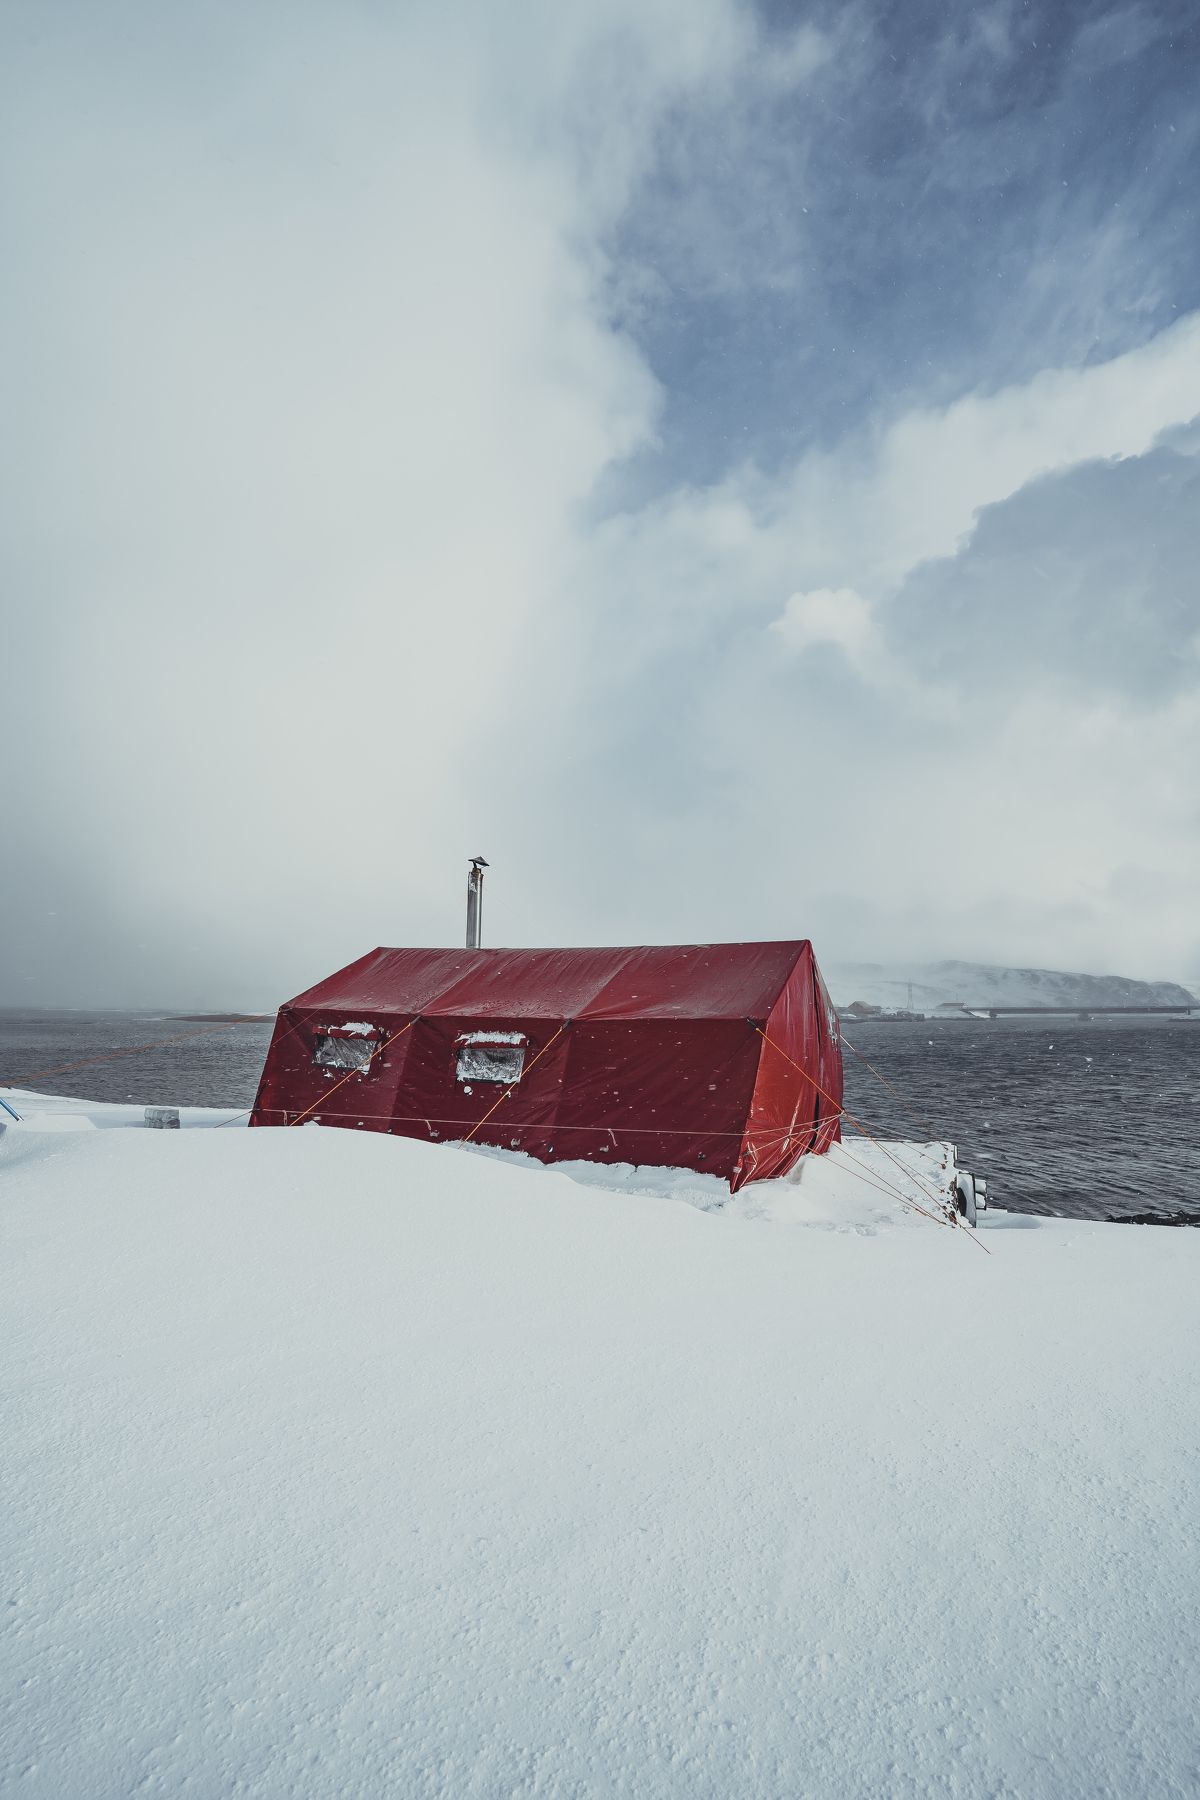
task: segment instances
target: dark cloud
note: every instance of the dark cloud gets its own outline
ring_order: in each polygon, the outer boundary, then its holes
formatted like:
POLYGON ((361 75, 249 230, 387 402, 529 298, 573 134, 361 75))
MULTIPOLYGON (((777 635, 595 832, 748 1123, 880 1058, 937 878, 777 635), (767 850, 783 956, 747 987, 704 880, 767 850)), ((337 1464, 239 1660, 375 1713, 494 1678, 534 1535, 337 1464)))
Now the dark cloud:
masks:
POLYGON ((1161 447, 1144 456, 1081 466, 1031 483, 1011 498, 983 510, 967 544, 956 556, 925 564, 910 576, 885 613, 888 643, 897 657, 918 664, 938 679, 966 686, 981 704, 1003 706, 1015 687, 1114 696, 1144 705, 1156 705, 1200 684, 1200 458, 1161 447))
MULTIPOLYGON (((766 94, 754 83, 705 96, 663 123, 655 169, 618 227, 617 253, 651 270, 650 303, 630 323, 668 389, 662 448, 645 477, 710 479, 742 455, 773 465, 889 409, 1025 379, 1040 367, 1117 355, 1200 303, 1200 17, 1184 4, 1097 5, 1091 0, 1035 0, 1030 4, 812 7, 800 15, 826 34, 830 55, 810 77, 766 94)), ((796 8, 772 13, 777 33, 795 28, 796 8)))

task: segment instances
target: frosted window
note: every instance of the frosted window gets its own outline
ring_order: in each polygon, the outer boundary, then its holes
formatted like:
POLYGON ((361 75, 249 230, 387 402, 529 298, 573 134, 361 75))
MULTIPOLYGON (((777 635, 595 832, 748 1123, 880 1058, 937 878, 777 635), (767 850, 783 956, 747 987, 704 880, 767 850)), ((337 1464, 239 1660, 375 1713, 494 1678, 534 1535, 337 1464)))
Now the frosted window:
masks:
POLYGON ((332 1069, 351 1070, 364 1070, 369 1067, 378 1045, 378 1039, 359 1036, 350 1037, 324 1034, 317 1036, 314 1054, 314 1063, 332 1069))
POLYGON ((520 1080, 523 1070, 526 1050, 524 1044, 509 1044, 467 1041, 458 1047, 456 1072, 457 1080, 463 1083, 499 1083, 507 1085, 520 1080))

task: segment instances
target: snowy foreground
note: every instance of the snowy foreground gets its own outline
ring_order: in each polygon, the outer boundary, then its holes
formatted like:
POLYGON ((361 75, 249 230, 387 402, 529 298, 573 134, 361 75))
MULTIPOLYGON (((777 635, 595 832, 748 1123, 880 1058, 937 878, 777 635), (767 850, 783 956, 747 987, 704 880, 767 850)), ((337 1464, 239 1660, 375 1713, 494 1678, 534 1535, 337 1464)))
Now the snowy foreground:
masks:
POLYGON ((977 1241, 918 1219, 831 1161, 725 1201, 711 1180, 588 1170, 590 1180, 474 1153, 345 1131, 126 1130, 124 1110, 55 1106, 0 1136, 3 1409, 1 1791, 64 1800, 128 1796, 773 1796, 1194 1796, 1200 1788, 1200 1233, 986 1215, 977 1241))

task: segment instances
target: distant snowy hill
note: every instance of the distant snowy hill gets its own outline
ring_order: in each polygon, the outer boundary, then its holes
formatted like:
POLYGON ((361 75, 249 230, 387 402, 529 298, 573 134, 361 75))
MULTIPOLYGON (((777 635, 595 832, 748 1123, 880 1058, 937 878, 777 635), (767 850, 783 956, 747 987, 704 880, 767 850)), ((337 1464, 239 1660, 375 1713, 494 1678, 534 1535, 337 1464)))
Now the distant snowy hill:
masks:
POLYGON ((928 1013, 947 1003, 1020 1006, 1037 1005, 1078 1007, 1125 1005, 1183 1006, 1197 1004, 1196 997, 1179 984, 1049 970, 1005 967, 951 960, 913 965, 832 962, 821 966, 834 1003, 842 1008, 856 1001, 892 1008, 908 1007, 910 983, 912 1009, 928 1013))

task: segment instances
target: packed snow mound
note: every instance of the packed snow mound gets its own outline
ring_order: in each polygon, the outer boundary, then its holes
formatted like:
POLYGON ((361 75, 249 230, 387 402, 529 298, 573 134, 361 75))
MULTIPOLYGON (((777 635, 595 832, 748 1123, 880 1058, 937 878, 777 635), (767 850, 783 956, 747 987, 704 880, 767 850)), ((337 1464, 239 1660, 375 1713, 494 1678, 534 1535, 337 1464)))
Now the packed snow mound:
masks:
MULTIPOLYGON (((847 1231, 867 1232, 920 1220, 958 1225, 954 1186, 957 1172, 950 1143, 882 1142, 855 1137, 852 1144, 835 1144, 827 1154, 805 1157, 783 1178, 752 1183, 732 1197, 727 1180, 692 1170, 566 1160, 553 1164, 557 1173, 588 1188, 682 1201, 703 1211, 720 1210, 734 1216, 847 1231)), ((496 1158, 507 1165, 541 1169, 543 1165, 522 1153, 476 1145, 463 1146, 471 1154, 496 1158)))
POLYGON ((834 1003, 844 1008, 856 1001, 892 1009, 908 1008, 910 984, 912 1009, 927 1012, 959 1003, 971 1006, 1058 1006, 1078 1008, 1110 1006, 1190 1006, 1198 1003, 1188 989, 1176 983, 1139 981, 1131 978, 989 965, 951 960, 925 964, 828 963, 821 966, 834 1003))
POLYGON ((1195 1794, 1200 1627, 1198 1419, 1200 1233, 987 1216, 979 1242, 892 1209, 893 1228, 776 1214, 789 1203, 836 1212, 836 1168, 707 1210, 638 1170, 594 1191, 560 1170, 383 1136, 327 1130, 39 1131, 15 1126, 0 1138, 4 1504, 0 1790, 56 1800, 114 1795, 493 1796, 1021 1796, 1026 1800, 1195 1794))

